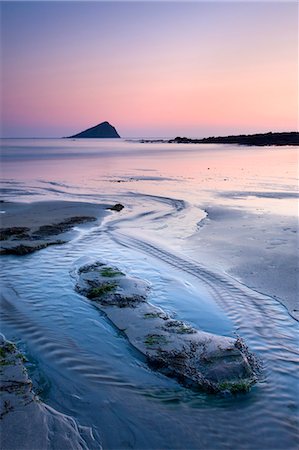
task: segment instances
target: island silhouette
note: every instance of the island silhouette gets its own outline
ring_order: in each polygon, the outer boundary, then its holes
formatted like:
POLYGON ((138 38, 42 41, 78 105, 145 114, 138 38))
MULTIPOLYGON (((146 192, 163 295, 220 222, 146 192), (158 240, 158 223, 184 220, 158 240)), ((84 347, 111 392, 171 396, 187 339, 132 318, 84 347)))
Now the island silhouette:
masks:
POLYGON ((116 130, 109 122, 105 121, 104 122, 71 136, 66 137, 69 138, 120 138, 120 136, 116 130))

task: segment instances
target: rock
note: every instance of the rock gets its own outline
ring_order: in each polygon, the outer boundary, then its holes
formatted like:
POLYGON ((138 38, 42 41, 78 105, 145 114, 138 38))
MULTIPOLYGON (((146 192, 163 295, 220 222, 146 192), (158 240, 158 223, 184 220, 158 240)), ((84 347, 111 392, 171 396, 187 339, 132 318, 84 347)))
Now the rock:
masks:
POLYGON ((120 138, 120 136, 116 130, 109 122, 106 121, 72 136, 67 137, 69 138, 120 138))
POLYGON ((44 225, 38 228, 31 236, 34 239, 38 239, 51 236, 60 234, 70 230, 73 226, 94 221, 96 221, 96 217, 84 216, 76 216, 67 219, 59 223, 55 224, 48 225, 44 225))
POLYGON ((10 227, 8 228, 1 228, 0 231, 0 240, 6 240, 12 238, 17 238, 19 239, 28 237, 28 233, 30 230, 29 228, 25 227, 10 227))
POLYGON ((169 376, 174 377, 188 386, 214 392, 228 391, 232 392, 247 391, 256 380, 256 375, 258 367, 255 358, 249 351, 241 339, 219 336, 198 330, 180 320, 174 320, 161 309, 147 302, 147 298, 149 287, 147 283, 139 279, 126 276, 115 267, 110 267, 100 262, 90 265, 84 266, 78 271, 76 288, 78 292, 90 299, 110 320, 118 329, 122 331, 132 345, 144 355, 151 366, 169 376))
POLYGON ((107 209, 119 212, 125 207, 122 204, 118 203, 113 206, 108 208, 107 209))
POLYGON ((59 240, 55 240, 57 241, 53 241, 29 245, 20 244, 13 247, 3 248, 0 249, 0 254, 7 255, 14 255, 23 256, 48 247, 52 245, 60 245, 65 243, 65 241, 59 240))
POLYGON ((197 139, 192 139, 185 137, 179 137, 179 136, 175 138, 174 139, 169 141, 171 143, 198 143, 201 142, 197 139))
POLYGON ((94 217, 90 216, 74 216, 61 221, 62 222, 47 225, 43 225, 34 230, 26 227, 18 227, 2 228, 0 231, 0 240, 2 241, 0 249, 0 254, 10 254, 22 256, 47 247, 51 245, 60 245, 65 243, 65 240, 57 239, 63 233, 71 230, 76 225, 92 222, 98 220, 94 217))
POLYGON ((90 448, 101 448, 100 443, 95 443, 91 430, 79 426, 72 417, 64 415, 44 404, 32 391, 32 383, 28 376, 24 363, 24 359, 23 355, 19 353, 15 345, 8 341, 1 335, 0 350, 1 398, 0 409, 1 441, 1 450, 28 450, 37 449, 41 450, 51 448, 61 449, 86 450, 90 448))
MULTIPOLYGON (((277 146, 292 145, 299 146, 299 132, 270 132, 266 133, 260 133, 248 135, 239 135, 223 136, 205 138, 198 141, 201 143, 209 143, 230 144, 261 146, 277 146)), ((190 139, 191 144, 194 140, 190 139)))
POLYGON ((167 143, 190 144, 209 144, 213 143, 218 144, 234 144, 250 146, 250 145, 257 146, 284 146, 286 145, 299 146, 299 132, 276 132, 260 133, 248 135, 237 135, 210 137, 198 139, 177 136, 173 139, 167 140, 140 140, 141 143, 167 143))

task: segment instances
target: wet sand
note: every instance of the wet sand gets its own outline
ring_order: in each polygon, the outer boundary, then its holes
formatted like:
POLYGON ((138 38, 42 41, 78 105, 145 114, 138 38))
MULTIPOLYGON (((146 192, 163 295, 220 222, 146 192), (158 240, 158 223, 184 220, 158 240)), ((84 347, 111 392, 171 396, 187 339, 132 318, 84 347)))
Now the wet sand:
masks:
MULTIPOLYGON (((254 450, 258 448, 295 449, 298 445, 297 385, 298 347, 298 324, 281 304, 285 304, 298 293, 295 283, 298 264, 296 249, 298 166, 298 149, 284 147, 266 148, 192 144, 142 144, 126 142, 74 141, 58 140, 3 140, 3 199, 9 201, 35 202, 47 200, 113 204, 120 202, 126 206, 122 212, 108 213, 100 227, 95 221, 67 230, 58 238, 62 241, 72 239, 64 245, 54 245, 25 257, 11 255, 2 257, 2 281, 15 288, 18 300, 8 298, 1 312, 3 331, 7 338, 15 342, 29 359, 28 368, 36 393, 41 386, 41 399, 57 411, 74 418, 78 424, 89 426, 105 448, 166 449, 201 447, 213 450, 240 448, 254 450), (246 394, 232 398, 209 396, 186 389, 174 380, 151 370, 93 304, 75 292, 72 269, 99 260, 119 267, 122 272, 151 282, 150 302, 168 312, 171 316, 206 332, 232 337, 237 332, 265 366, 264 378, 246 394)), ((51 218, 42 225, 36 225, 34 234, 40 226, 54 224, 51 218)), ((68 218, 57 217, 56 227, 68 218)), ((91 211, 81 213, 85 216, 98 217, 91 211)), ((58 240, 54 234, 49 239, 58 240)), ((69 219, 78 215, 71 213, 69 219)))
POLYGON ((82 202, 60 201, 45 201, 41 202, 24 203, 12 202, 7 202, 1 203, 1 210, 6 212, 1 215, 1 227, 9 227, 26 226, 32 228, 36 228, 43 225, 60 222, 72 216, 93 216, 100 220, 104 215, 104 210, 112 205, 106 204, 98 204, 82 202))
MULTIPOLYGON (((90 429, 78 426, 76 422, 73 418, 60 413, 42 402, 34 393, 32 389, 32 382, 24 365, 24 356, 19 352, 14 344, 6 340, 4 336, 0 334, 1 368, 0 376, 2 393, 0 414, 1 422, 1 450, 21 450, 43 449, 50 448, 60 449, 65 448, 81 450, 93 447, 95 443, 90 429)), ((8 292, 7 295, 14 295, 14 292, 8 292)), ((97 448, 102 448, 97 442, 97 448)))
POLYGON ((23 255, 46 247, 50 245, 62 244, 68 241, 74 236, 73 227, 92 222, 98 222, 107 214, 106 209, 112 206, 77 202, 53 201, 45 201, 47 202, 19 203, 6 202, 1 204, 1 221, 0 252, 3 254, 12 254, 23 255))
MULTIPOLYGON (((32 383, 23 364, 23 358, 15 346, 0 335, 1 359, 1 377, 2 395, 0 412, 1 422, 1 441, 3 450, 20 449, 41 449, 48 448, 49 443, 52 448, 88 449, 90 444, 101 448, 99 443, 95 444, 90 430, 80 427, 73 418, 62 414, 41 402, 32 389, 32 383), (17 429, 17 434, 13 431, 17 429)), ((22 255, 33 252, 54 244, 62 244, 74 237, 73 226, 84 223, 99 222, 107 214, 106 208, 112 206, 76 202, 54 201, 47 202, 23 203, 14 203, 8 202, 2 203, 1 226, 1 252, 22 255), (38 234, 38 238, 33 237, 38 234)), ((8 300, 16 302, 14 289, 1 286, 1 306, 8 300)))
MULTIPOLYGON (((89 332, 96 341, 96 348, 101 347, 101 353, 107 344, 106 337, 111 335, 111 329, 107 330, 107 336, 101 338, 101 331, 96 324, 94 329, 90 317, 93 312, 88 309, 88 321, 84 320, 85 305, 80 301, 78 305, 74 301, 73 297, 64 296, 60 296, 60 292, 69 281, 70 260, 65 260, 64 248, 69 255, 79 243, 75 240, 58 248, 53 248, 24 259, 11 257, 7 258, 8 265, 12 262, 15 266, 17 261, 21 263, 26 260, 28 264, 32 261, 31 271, 26 274, 32 275, 33 280, 28 288, 29 302, 24 301, 23 295, 19 297, 17 302, 9 296, 4 312, 11 317, 11 322, 28 330, 28 334, 24 334, 24 339, 29 342, 37 338, 37 343, 30 344, 31 348, 40 346, 40 354, 44 357, 50 357, 50 370, 54 366, 52 376, 55 380, 56 374, 56 364, 61 364, 62 370, 58 372, 58 379, 61 375, 62 381, 67 374, 73 379, 76 374, 76 386, 81 380, 81 370, 84 376, 90 376, 83 388, 92 391, 92 397, 97 395, 100 383, 98 377, 96 386, 91 384, 94 379, 99 376, 100 368, 106 360, 104 353, 103 360, 98 354, 96 361, 85 360, 82 355, 78 350, 72 343, 68 349, 69 340, 59 333, 59 328, 60 324, 58 319, 63 318, 62 329, 64 333, 71 321, 76 320, 81 322, 79 328, 74 321, 72 324, 72 329, 80 328, 80 336, 77 343, 84 346, 89 332), (51 283, 58 283, 59 287, 57 291, 49 291, 49 302, 50 312, 46 311, 45 295, 43 290, 45 281, 53 268, 53 264, 59 266, 60 260, 65 261, 66 280, 54 273, 53 278, 51 283), (55 330, 52 335, 48 335, 46 330, 49 325, 47 322, 46 328, 42 326, 43 320, 39 315, 35 322, 30 315, 30 302, 33 302, 34 307, 38 306, 37 311, 43 311, 44 316, 49 316, 55 330), (37 283, 34 277, 38 273, 35 257, 45 258, 49 263, 41 274, 41 278, 37 283), (82 339, 81 328, 85 326, 86 322, 86 329, 83 330, 84 339, 82 339), (24 313, 24 317, 19 313, 18 308, 22 309, 24 313), (60 305, 58 308, 55 302, 58 298, 60 305), (70 312, 75 315, 73 319, 69 317, 70 312), (34 289, 39 290, 34 298, 34 289), (62 306, 67 309, 62 312, 62 306), (67 373, 70 369, 70 374, 67 373)), ((53 226, 55 227, 65 221, 75 217, 85 217, 96 218, 98 222, 104 217, 108 204, 95 204, 75 202, 58 202, 42 202, 27 204, 2 203, 2 209, 6 211, 2 216, 5 217, 5 228, 14 227, 29 227, 30 233, 34 233, 43 226, 53 226)), ((138 240, 138 231, 144 235, 144 228, 140 227, 138 223, 135 229, 131 227, 131 222, 123 222, 121 220, 127 220, 130 215, 129 207, 122 212, 106 213, 113 214, 110 221, 105 222, 106 233, 103 229, 99 230, 94 230, 80 238, 79 247, 73 256, 75 259, 75 264, 84 264, 84 261, 80 262, 81 259, 85 254, 98 257, 100 254, 105 260, 105 244, 102 239, 105 241, 111 232, 123 246, 121 247, 124 252, 122 256, 116 252, 113 244, 112 257, 117 258, 121 265, 121 270, 123 270, 122 263, 122 258, 126 261, 131 257, 131 267, 138 267, 138 260, 134 252, 130 257, 130 250, 137 248, 138 240), (122 231, 126 232, 126 228, 122 228, 126 223, 131 232, 132 237, 123 235, 122 231), (116 228, 122 222, 122 227, 116 228)), ((146 253, 146 257, 155 255, 157 266, 159 260, 166 261, 171 265, 179 268, 180 271, 175 273, 176 278, 181 277, 187 281, 187 274, 198 275, 199 285, 203 284, 206 279, 216 291, 215 298, 229 299, 235 311, 242 311, 242 306, 243 292, 231 283, 228 285, 224 279, 220 279, 214 274, 205 270, 200 265, 193 264, 193 266, 182 259, 175 258, 171 253, 162 252, 162 248, 155 248, 152 246, 146 245, 151 236, 149 232, 145 236, 141 236, 140 247, 141 252, 146 253), (182 272, 181 269, 186 270, 182 272)), ((76 406, 77 398, 72 405, 72 409, 64 409, 60 404, 68 401, 74 391, 74 386, 67 387, 68 381, 64 386, 60 378, 53 388, 54 393, 59 399, 58 406, 54 403, 55 410, 73 417, 76 423, 83 424, 87 423, 95 427, 95 430, 105 430, 108 425, 109 412, 105 409, 99 409, 96 425, 94 426, 95 421, 94 417, 85 422, 87 416, 94 414, 95 408, 99 408, 100 401, 97 397, 92 409, 88 403, 81 415, 82 404, 76 406), (62 399, 58 394, 69 389, 69 395, 62 399)), ((212 259, 212 253, 215 253, 215 234, 219 236, 222 235, 225 241, 225 235, 220 234, 220 229, 230 229, 233 220, 236 227, 241 223, 237 220, 236 216, 231 215, 229 222, 225 221, 223 215, 212 206, 208 211, 208 218, 198 232, 198 238, 204 232, 204 240, 205 244, 211 243, 211 258, 208 262, 210 268, 215 268, 212 259), (219 227, 215 229, 213 223, 219 227)), ((256 315, 250 316, 251 310, 251 306, 255 312, 256 305, 250 303, 254 299, 249 295, 246 296, 246 322, 250 331, 250 335, 252 340, 259 336, 259 331, 255 326, 256 315)), ((269 336, 269 331, 266 324, 270 322, 271 334, 273 330, 273 320, 268 319, 272 317, 268 313, 273 307, 272 301, 265 299, 261 296, 255 301, 263 303, 264 300, 267 302, 265 311, 258 310, 260 323, 265 331, 266 336, 269 336)), ((165 213, 169 214, 173 210, 174 217, 181 217, 180 214, 185 214, 185 209, 181 203, 179 209, 176 204, 167 204, 167 208, 163 212, 163 216, 165 221, 165 213)), ((109 391, 109 396, 112 395, 116 388, 112 381, 110 390, 110 380, 103 386, 103 393, 109 391)), ((69 230, 61 234, 60 240, 71 240, 76 232, 69 230)), ((219 242, 219 246, 217 248, 218 256, 222 254, 227 247, 219 242)), ((128 378, 131 382, 133 376, 139 369, 134 366, 128 378)), ((171 283, 169 283, 169 272, 167 270, 167 282, 165 286, 167 290, 171 289, 171 283)), ((142 204, 146 210, 149 206, 145 197, 142 197, 142 204)), ((12 239, 13 245, 18 244, 18 235, 12 239)), ((212 416, 212 424, 215 420, 214 415, 219 413, 213 409, 212 416)), ((228 252, 223 253, 223 259, 229 259, 228 252)), ((158 295, 161 292, 161 285, 156 285, 158 295)), ((146 214, 141 220, 149 219, 150 215, 146 214)), ((57 235, 51 235, 47 237, 53 239, 57 239, 57 235)), ((275 339, 276 330, 271 337, 271 342, 275 339)), ((199 301, 196 307, 200 312, 201 305, 199 301)), ((223 266, 215 267, 221 273, 223 266)), ((284 316, 284 334, 287 324, 284 316)), ((261 393, 255 393, 256 397, 260 399, 261 393)), ((120 345, 118 341, 116 345, 118 353, 120 345)), ((141 401, 138 395, 136 406, 141 401)), ((243 260, 246 261, 246 253, 244 251, 243 260)), ((145 261, 146 267, 148 271, 149 268, 148 262, 145 261)), ((192 415, 188 410, 188 421, 192 415)), ((273 345, 281 351, 276 342, 273 345)), ((106 260, 111 261, 111 253, 106 260)), ((117 354, 117 364, 121 360, 117 354)), ((223 314, 225 314, 227 306, 224 305, 224 310, 223 314)), ((198 289, 195 294, 200 298, 198 289)), ((132 355, 132 360, 135 362, 136 357, 132 355)), ((16 289, 22 291, 19 284, 16 289)), ((124 395, 127 402, 127 390, 124 395)), ((194 441, 188 447, 193 448, 194 441)), ((240 430, 240 424, 238 424, 236 429, 240 430)), ((154 232, 155 236, 158 232, 155 228, 154 232)), ((111 350, 111 344, 108 340, 109 348, 111 350)), ((147 448, 143 446, 139 444, 139 448, 147 448)), ((119 414, 119 405, 118 407, 116 414, 119 414)), ((242 336, 244 332, 243 326, 241 333, 242 336)), ((277 340, 281 339, 278 333, 277 340)), ((39 361, 40 367, 44 364, 39 361)), ((161 298, 157 295, 158 302, 161 298)), ((24 279, 20 282, 24 285, 24 279)), ((101 320, 97 316, 95 320, 101 320)), ((211 448, 208 444, 205 448, 211 448)), ((190 305, 185 308, 191 309, 190 305)), ((199 248, 197 244, 193 247, 199 248)), ((277 359, 275 354, 273 360, 277 359)), ((164 379, 160 382, 166 383, 164 379)), ((135 217, 132 218, 134 224, 135 217)), ((96 224, 96 222, 91 222, 91 224, 96 224)), ((241 235, 240 239, 245 239, 241 235)), ((157 277, 154 282, 158 282, 157 277)), ((90 354, 88 351, 88 356, 90 359, 90 354)), ((247 419, 245 423, 250 423, 247 419)), ((117 448, 121 448, 119 443, 117 448)), ((201 244, 202 251, 204 246, 201 244)), ((9 271, 13 270, 10 266, 9 271)), ((206 255, 209 253, 203 251, 206 255)), ((116 448, 111 445, 110 448, 116 448)), ((119 365, 116 366, 118 371, 119 365)), ((149 373, 147 368, 146 374, 149 373)), ((169 411, 166 412, 168 417, 169 411)), ((78 435, 75 439, 80 438, 78 435)), ((258 389, 262 389, 259 385, 258 389)), ((200 419, 204 420, 204 416, 200 419)), ((144 430, 141 432, 143 436, 144 430)), ((13 437, 12 433, 9 437, 13 437)), ((108 438, 105 436, 106 442, 108 438)), ((109 448, 108 444, 105 448, 109 448)), ((13 446, 10 448, 18 448, 13 446)), ((49 228, 44 229, 49 231, 49 228)), ((10 277, 11 281, 14 278, 10 277)), ((293 386, 291 381, 290 386, 293 386)), ((50 403, 53 408, 53 403, 50 403)), ((220 448, 216 446, 213 448, 220 448)), ((10 339, 12 334, 9 335, 10 339)), ((165 207, 163 202, 163 208, 165 207)), ((173 251, 170 246, 170 250, 173 251)), ((267 348, 267 354, 269 353, 267 348)), ((215 441, 209 441, 210 443, 215 441)))
MULTIPOLYGON (((282 216, 278 222, 270 215, 245 213, 237 209, 202 205, 208 216, 198 223, 199 230, 186 241, 192 257, 192 249, 197 253, 193 255, 198 260, 197 249, 200 248, 200 259, 208 262, 210 266, 226 272, 248 286, 258 291, 271 296, 285 306, 291 316, 297 320, 299 319, 298 290, 298 259, 296 254, 297 236, 298 229, 296 220, 284 220, 282 216)), ((11 202, 2 202, 0 220, 1 226, 0 253, 23 255, 46 247, 50 245, 60 245, 75 237, 74 227, 100 223, 104 216, 108 214, 107 209, 114 208, 109 204, 99 204, 83 202, 59 201, 46 201, 29 203, 11 202)))
MULTIPOLYGON (((32 390, 32 383, 23 364, 22 357, 15 346, 2 338, 1 344, 2 368, 1 374, 4 381, 3 389, 4 395, 1 405, 1 414, 3 430, 3 449, 31 448, 46 448, 48 440, 53 448, 59 448, 65 445, 65 434, 69 435, 67 441, 70 448, 88 448, 88 440, 93 440, 87 429, 83 430, 72 417, 64 415, 41 402, 32 390), (19 431, 17 435, 10 431, 17 427, 19 431)), ((117 215, 119 209, 107 204, 97 204, 61 201, 49 201, 45 202, 23 203, 2 202, 1 227, 2 240, 1 242, 2 252, 23 248, 31 248, 30 252, 36 251, 50 245, 66 243, 74 237, 73 227, 82 224, 95 222, 99 224, 109 209, 115 210, 117 215)), ((187 338, 195 342, 196 338, 200 340, 206 339, 205 345, 211 341, 219 353, 224 352, 225 345, 230 347, 226 350, 230 353, 235 351, 241 355, 241 362, 247 361, 246 357, 235 345, 236 339, 212 335, 194 330, 187 327, 183 323, 166 316, 161 320, 160 316, 151 320, 144 319, 151 327, 151 333, 143 327, 143 332, 147 338, 155 335, 152 326, 153 320, 173 324, 180 327, 178 336, 185 343, 187 338), (179 332, 184 326, 184 333, 179 332)), ((2 308, 7 303, 11 302, 15 304, 19 301, 13 288, 6 288, 2 285, 1 300, 2 308)), ((160 309, 144 303, 146 308, 142 315, 147 312, 149 316, 160 309)), ((131 316, 128 322, 131 323, 134 343, 135 331, 138 327, 131 316)), ((174 337, 173 331, 166 330, 169 336, 174 337)), ((201 384, 207 383, 200 375, 201 384)), ((135 344, 140 351, 140 343, 135 344)), ((209 381, 209 388, 212 389, 212 383, 209 381)), ((12 254, 22 255, 27 253, 16 253, 12 254)), ((161 330, 159 322, 157 329, 161 330)), ((149 350, 145 348, 144 355, 149 350)), ((217 352, 217 362, 220 357, 217 352)), ((228 356, 236 358, 235 354, 228 356)), ((124 298, 128 298, 127 291, 124 298)), ((216 372, 221 369, 217 366, 216 372)), ((229 357, 225 354, 224 359, 229 357)))
POLYGON ((298 233, 298 223, 296 217, 278 216, 257 212, 243 211, 239 209, 208 205, 202 205, 208 215, 199 224, 199 230, 187 241, 190 254, 207 263, 211 267, 217 268, 218 271, 226 273, 255 291, 268 295, 283 305, 294 319, 299 320, 299 307, 298 296, 299 286, 298 233), (200 257, 195 251, 200 247, 200 257))

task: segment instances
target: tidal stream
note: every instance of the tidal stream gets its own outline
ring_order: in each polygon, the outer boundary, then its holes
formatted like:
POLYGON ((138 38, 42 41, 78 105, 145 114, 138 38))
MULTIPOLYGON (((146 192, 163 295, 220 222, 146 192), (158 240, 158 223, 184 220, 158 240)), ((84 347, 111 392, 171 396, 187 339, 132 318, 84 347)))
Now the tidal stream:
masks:
MULTIPOLYGON (((107 164, 100 169, 100 182, 86 173, 84 182, 78 178, 79 168, 74 169, 77 160, 83 173, 88 164, 78 149, 70 157, 68 148, 60 161, 55 154, 45 170, 43 158, 30 153, 31 173, 23 177, 13 169, 12 155, 7 160, 8 176, 5 181, 4 193, 7 199, 18 200, 23 193, 27 201, 51 198, 111 203, 117 201, 126 205, 122 213, 108 213, 101 224, 79 227, 73 240, 63 245, 50 247, 24 257, 2 256, 2 285, 13 289, 16 296, 6 295, 1 308, 2 332, 22 349, 28 359, 27 367, 42 400, 60 412, 72 416, 80 425, 89 428, 90 448, 152 450, 171 449, 232 450, 296 450, 298 446, 298 323, 269 289, 254 288, 249 278, 234 276, 219 259, 212 263, 207 245, 216 239, 205 240, 202 254, 199 237, 210 227, 208 210, 216 206, 215 194, 207 193, 211 180, 207 179, 204 194, 200 200, 199 189, 191 194, 186 167, 182 169, 184 179, 173 178, 180 173, 176 146, 177 167, 165 171, 165 158, 171 154, 169 147, 161 157, 161 170, 164 178, 151 166, 159 180, 142 178, 135 159, 131 164, 140 175, 139 181, 132 179, 128 164, 123 168, 109 166, 106 153, 102 155, 107 164), (203 330, 227 336, 239 334, 261 362, 262 369, 259 381, 249 393, 234 395, 212 395, 187 389, 174 380, 150 369, 141 355, 131 347, 125 338, 92 303, 75 291, 74 269, 95 259, 114 265, 122 271, 148 281, 151 285, 149 301, 161 307, 175 317, 203 330), (66 160, 74 170, 67 180, 53 174, 59 162, 66 168, 66 160), (39 168, 39 181, 33 181, 33 172, 39 168), (77 188, 71 185, 77 175, 77 188)), ((252 207, 261 208, 260 198, 250 199, 246 213, 243 198, 226 197, 221 205, 229 211, 233 203, 236 210, 253 218, 252 207)), ((243 184, 260 191, 262 185, 272 182, 272 188, 291 192, 294 186, 283 187, 278 177, 268 176, 254 181, 249 172, 243 184)), ((203 164, 214 167, 214 175, 222 164, 224 151, 221 147, 216 171, 216 155, 210 163, 204 150, 203 164)), ((274 194, 264 202, 264 210, 273 214, 274 194)), ((183 155, 191 164, 196 158, 194 149, 190 147, 183 155)), ((234 192, 240 191, 241 177, 234 176, 234 192)), ((138 164, 151 158, 146 149, 138 164)), ((201 182, 204 183, 202 164, 199 169, 201 182)), ((236 240, 235 252, 241 248, 236 240)), ((22 152, 17 148, 16 159, 22 152)), ((91 148, 93 161, 97 161, 91 148)))

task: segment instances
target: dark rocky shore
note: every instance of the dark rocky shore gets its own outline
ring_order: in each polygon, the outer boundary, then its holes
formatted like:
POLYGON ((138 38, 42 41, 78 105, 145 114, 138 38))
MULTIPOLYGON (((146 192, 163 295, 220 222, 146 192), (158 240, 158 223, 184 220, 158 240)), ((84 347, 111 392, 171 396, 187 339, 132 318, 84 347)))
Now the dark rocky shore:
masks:
POLYGON ((290 132, 274 133, 271 132, 267 133, 263 133, 248 135, 236 135, 212 137, 205 138, 199 139, 195 139, 184 137, 177 137, 173 139, 167 140, 141 140, 140 143, 158 143, 201 144, 234 144, 250 146, 284 146, 286 145, 299 146, 299 132, 290 132))

